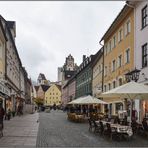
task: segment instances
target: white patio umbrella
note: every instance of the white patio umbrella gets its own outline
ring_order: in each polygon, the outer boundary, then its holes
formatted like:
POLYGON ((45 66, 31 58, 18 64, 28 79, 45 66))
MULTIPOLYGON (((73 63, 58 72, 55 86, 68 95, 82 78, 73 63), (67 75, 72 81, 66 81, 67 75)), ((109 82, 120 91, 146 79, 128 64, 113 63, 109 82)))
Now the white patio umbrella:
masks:
POLYGON ((106 92, 102 93, 99 97, 106 98, 115 97, 115 98, 117 97, 124 98, 135 99, 139 96, 143 99, 148 99, 148 86, 147 86, 143 84, 138 83, 131 81, 133 82, 130 82, 118 87, 106 92))
MULTIPOLYGON (((106 92, 102 93, 99 97, 106 98, 113 98, 113 97, 122 99, 127 98, 131 100, 138 99, 136 98, 141 99, 148 99, 148 86, 131 81, 132 82, 130 82, 118 87, 106 92)), ((131 107, 131 111, 132 113, 132 109, 131 107)), ((132 104, 132 101, 131 102, 132 104)))
POLYGON ((77 104, 81 105, 86 104, 86 105, 93 104, 109 104, 101 100, 90 95, 87 96, 81 97, 70 102, 67 104, 77 104))

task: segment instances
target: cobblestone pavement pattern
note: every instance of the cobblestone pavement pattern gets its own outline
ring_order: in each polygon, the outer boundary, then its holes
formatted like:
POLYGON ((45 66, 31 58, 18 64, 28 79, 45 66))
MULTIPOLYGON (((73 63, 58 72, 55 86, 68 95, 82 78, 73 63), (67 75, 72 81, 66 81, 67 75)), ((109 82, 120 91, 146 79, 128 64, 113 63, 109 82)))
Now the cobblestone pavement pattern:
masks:
POLYGON ((51 113, 40 113, 39 116, 39 120, 40 124, 39 125, 39 129, 37 139, 37 147, 139 147, 144 146, 148 147, 148 139, 141 137, 133 137, 133 139, 128 141, 119 141, 121 142, 116 141, 112 141, 106 138, 88 131, 88 123, 74 123, 67 120, 67 118, 66 114, 61 111, 51 111, 51 113))
POLYGON ((38 118, 38 113, 33 113, 35 114, 30 114, 24 115, 19 117, 17 116, 13 118, 9 121, 8 120, 4 121, 4 138, 3 136, 0 140, 0 147, 21 147, 19 148, 26 147, 35 147, 36 145, 37 134, 38 130, 38 125, 40 125, 36 122, 38 118))

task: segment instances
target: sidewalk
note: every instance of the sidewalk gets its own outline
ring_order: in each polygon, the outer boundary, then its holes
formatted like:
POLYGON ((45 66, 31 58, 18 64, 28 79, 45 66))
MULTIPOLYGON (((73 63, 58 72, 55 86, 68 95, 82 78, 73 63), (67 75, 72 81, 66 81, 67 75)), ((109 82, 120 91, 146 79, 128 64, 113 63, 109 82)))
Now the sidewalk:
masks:
POLYGON ((36 146, 36 142, 38 129, 39 123, 35 122, 38 120, 38 113, 33 113, 35 114, 26 114, 22 116, 19 117, 17 116, 11 119, 10 121, 6 120, 4 122, 4 132, 3 130, 4 135, 5 136, 0 139, 0 147, 34 147, 36 146))

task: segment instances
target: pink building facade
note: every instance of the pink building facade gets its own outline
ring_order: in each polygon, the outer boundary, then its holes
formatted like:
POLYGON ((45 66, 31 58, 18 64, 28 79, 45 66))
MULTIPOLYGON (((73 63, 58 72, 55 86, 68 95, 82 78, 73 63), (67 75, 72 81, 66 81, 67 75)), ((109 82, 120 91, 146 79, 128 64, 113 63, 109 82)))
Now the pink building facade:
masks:
POLYGON ((69 102, 75 99, 75 95, 76 89, 75 90, 76 86, 76 82, 74 77, 73 77, 63 86, 62 93, 62 103, 64 107, 68 102, 69 102))

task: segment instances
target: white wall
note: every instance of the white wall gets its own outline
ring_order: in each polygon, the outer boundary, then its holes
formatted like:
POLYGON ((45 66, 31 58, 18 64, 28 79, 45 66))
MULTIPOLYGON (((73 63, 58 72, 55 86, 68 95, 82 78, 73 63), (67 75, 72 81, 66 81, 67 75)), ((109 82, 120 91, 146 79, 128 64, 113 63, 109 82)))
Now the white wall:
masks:
MULTIPOLYGON (((145 45, 143 44, 148 43, 148 26, 146 26, 146 27, 142 29, 142 19, 141 15, 142 17, 141 11, 146 5, 147 4, 148 6, 148 1, 144 1, 140 2, 136 5, 135 10, 135 66, 136 68, 141 70, 140 76, 139 78, 139 82, 145 81, 144 80, 144 76, 141 74, 144 73, 148 78, 148 67, 142 68, 142 45, 145 45)), ((148 8, 147 10, 147 16, 148 14, 148 8)))
MULTIPOLYGON (((140 1, 142 2, 138 2, 135 7, 135 56, 134 60, 135 66, 137 69, 141 70, 138 82, 141 83, 143 83, 147 81, 144 79, 144 75, 141 74, 144 73, 147 78, 148 76, 148 67, 146 67, 142 68, 142 46, 146 43, 148 43, 148 26, 146 26, 146 27, 142 29, 142 15, 141 13, 143 8, 147 5, 148 5, 148 1, 140 1)), ((142 111, 141 104, 140 100, 135 100, 135 109, 136 109, 138 113, 138 118, 139 116, 138 120, 140 120, 142 111)), ((148 14, 148 8, 147 10, 147 16, 148 14)))

